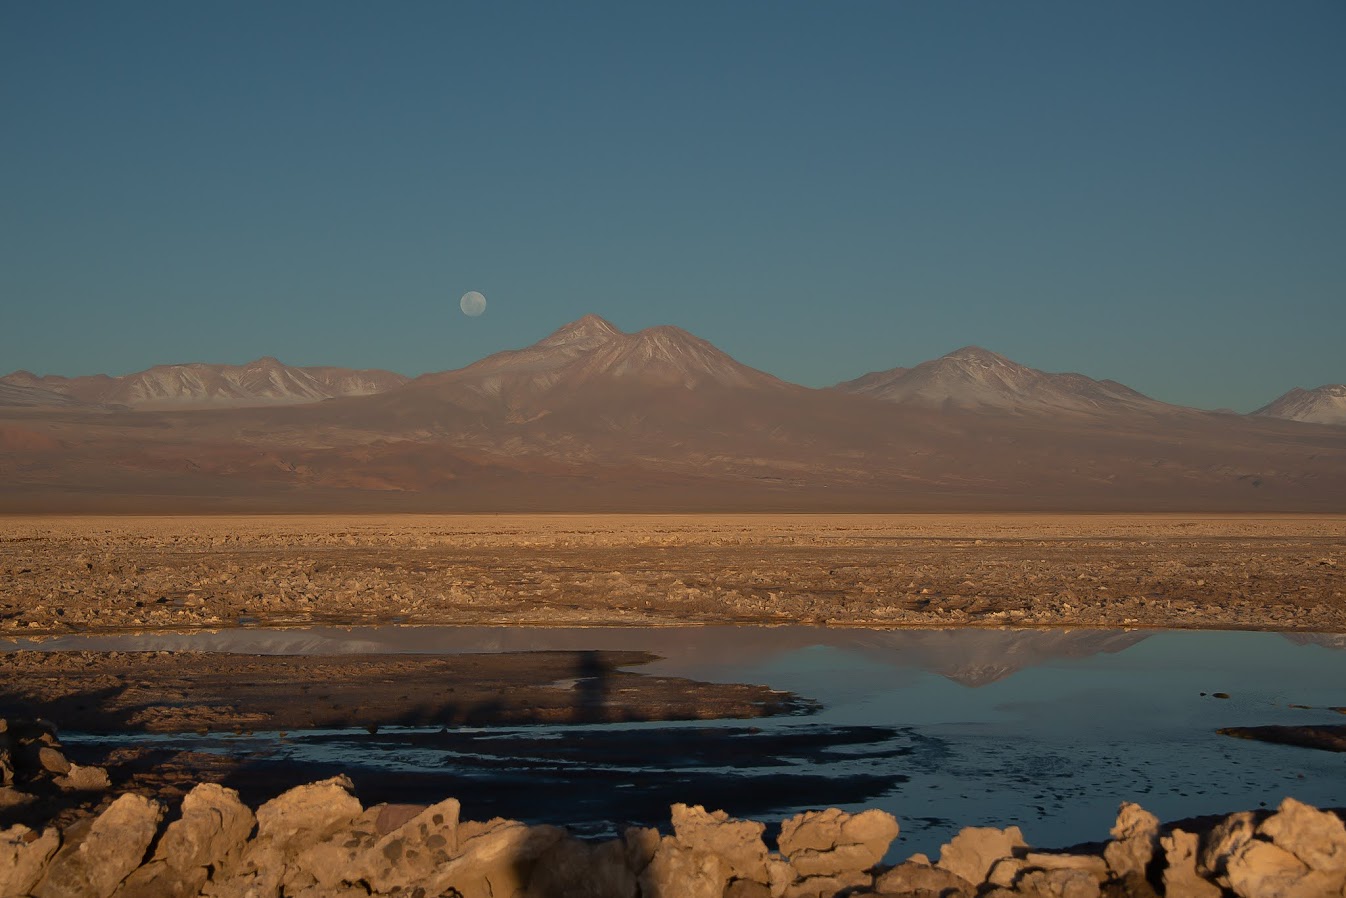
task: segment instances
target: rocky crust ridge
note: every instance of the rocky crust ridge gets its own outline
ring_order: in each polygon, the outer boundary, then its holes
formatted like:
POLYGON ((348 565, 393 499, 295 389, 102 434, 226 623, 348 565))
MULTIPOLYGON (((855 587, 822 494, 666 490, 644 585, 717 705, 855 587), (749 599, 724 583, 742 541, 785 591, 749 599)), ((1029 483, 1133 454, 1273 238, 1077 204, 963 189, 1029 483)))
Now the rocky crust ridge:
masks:
MULTIPOLYGON (((59 783, 90 793, 93 810, 71 822, 0 827, 0 898, 263 898, 347 898, 375 895, 456 898, 823 898, 866 895, 911 898, 1179 898, 1340 898, 1346 894, 1346 828, 1339 817, 1287 797, 1275 813, 1235 812, 1204 833, 1161 828, 1158 818, 1134 804, 1123 804, 1109 842, 1096 852, 1061 853, 1033 850, 1018 828, 967 827, 942 848, 937 862, 919 854, 892 868, 881 863, 900 827, 892 815, 875 809, 853 814, 834 809, 802 813, 782 822, 773 852, 764 839, 766 825, 695 806, 673 804, 670 836, 651 828, 630 827, 617 839, 596 843, 576 839, 563 828, 495 818, 484 822, 464 820, 456 798, 429 805, 361 805, 345 775, 292 789, 252 810, 231 789, 205 782, 188 791, 173 814, 158 800, 134 792, 96 802, 106 782, 59 783)), ((29 789, 72 774, 48 726, 5 723, 0 730, 1 789, 11 803, 29 789)))

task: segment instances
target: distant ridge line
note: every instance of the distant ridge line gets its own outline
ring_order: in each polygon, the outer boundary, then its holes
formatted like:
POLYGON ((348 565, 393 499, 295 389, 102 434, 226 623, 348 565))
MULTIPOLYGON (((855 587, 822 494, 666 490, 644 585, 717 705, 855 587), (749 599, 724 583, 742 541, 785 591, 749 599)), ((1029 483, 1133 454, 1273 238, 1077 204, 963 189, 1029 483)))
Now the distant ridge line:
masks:
MULTIPOLYGON (((22 369, 0 377, 0 407, 94 407, 157 410, 303 405, 336 398, 377 395, 410 386, 459 382, 485 396, 545 392, 595 380, 657 383, 695 388, 806 389, 740 363, 705 340, 673 325, 658 325, 627 334, 602 317, 591 313, 564 325, 531 346, 496 353, 461 368, 411 378, 389 370, 287 365, 269 355, 241 365, 189 362, 159 365, 126 375, 39 376, 22 369)), ((825 389, 899 404, 936 409, 961 409, 1021 414, 1075 414, 1093 416, 1199 411, 1153 399, 1116 381, 1072 373, 1050 373, 1021 364, 980 346, 968 345, 918 365, 875 371, 825 389)), ((1346 425, 1346 385, 1330 384, 1311 390, 1296 388, 1248 414, 1254 416, 1317 424, 1346 425)))

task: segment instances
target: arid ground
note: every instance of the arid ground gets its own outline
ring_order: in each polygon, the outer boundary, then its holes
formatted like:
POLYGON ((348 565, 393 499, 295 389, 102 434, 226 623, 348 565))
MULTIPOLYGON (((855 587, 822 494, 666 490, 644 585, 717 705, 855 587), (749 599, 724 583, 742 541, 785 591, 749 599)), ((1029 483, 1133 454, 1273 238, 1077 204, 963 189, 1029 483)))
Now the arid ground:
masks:
POLYGON ((1002 515, 523 516, 519 515, 404 516, 0 517, 0 636, 317 623, 487 624, 552 626, 750 623, 802 623, 867 627, 954 626, 1243 628, 1346 632, 1346 515, 1002 515))
MULTIPOLYGON (((1016 515, 449 516, 0 517, 0 638, 234 627, 377 624, 572 627, 803 623, 839 627, 1204 628, 1346 633, 1346 516, 1016 515)), ((650 659, 640 653, 560 652, 462 656, 242 656, 173 652, 19 652, 6 657, 9 685, 0 697, 16 713, 51 716, 106 730, 266 729, 427 722, 505 723, 747 716, 798 711, 801 699, 753 686, 718 686, 617 670, 650 659), (573 683, 603 683, 603 696, 588 696, 573 683)))
MULTIPOLYGON (((0 641, 72 634, 318 624, 585 626, 802 623, 840 627, 1211 628, 1346 633, 1346 515, 949 515, 594 515, 70 517, 17 516, 0 519, 0 641)), ((420 737, 447 751, 480 752, 454 724, 580 723, 808 713, 811 698, 744 684, 715 684, 640 673, 648 654, 634 651, 517 652, 482 655, 212 655, 183 651, 15 651, 3 656, 7 675, 0 706, 18 717, 44 717, 85 733, 123 734, 363 727, 375 741, 383 725, 446 725, 420 737)), ((130 790, 174 802, 197 781, 224 782, 255 803, 341 767, 164 747, 151 741, 102 744, 86 739, 72 746, 70 760, 106 767, 116 795, 130 790)), ((820 739, 741 727, 682 732, 692 749, 712 754, 738 749, 758 757, 813 749, 779 741, 820 739)), ((376 801, 421 801, 448 788, 434 773, 360 772, 360 793, 376 801)), ((802 804, 859 803, 893 786, 868 780, 795 777, 787 785, 802 804)), ((0 821, 72 820, 88 810, 65 792, 18 795, 0 821)), ((519 807, 544 819, 560 819, 594 782, 582 778, 550 805, 531 791, 515 796, 519 807)), ((774 799, 784 785, 772 774, 742 784, 732 801, 743 808, 774 799)), ((675 779, 646 796, 652 808, 696 793, 691 780, 675 779)), ((1299 727, 1314 739, 1332 738, 1334 727, 1299 727)), ((456 794, 485 803, 488 798, 457 782, 456 794)), ((1282 726, 1274 733, 1230 733, 1287 742, 1282 726)))

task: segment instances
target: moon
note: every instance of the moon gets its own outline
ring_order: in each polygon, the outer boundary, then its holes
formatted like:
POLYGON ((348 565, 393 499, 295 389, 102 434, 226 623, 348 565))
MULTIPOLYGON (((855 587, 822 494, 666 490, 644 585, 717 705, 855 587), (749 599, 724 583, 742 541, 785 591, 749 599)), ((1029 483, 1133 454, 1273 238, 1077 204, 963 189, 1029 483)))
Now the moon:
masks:
POLYGON ((487 304, 486 299, 482 293, 475 291, 469 291, 462 296, 460 300, 460 306, 462 313, 470 317, 477 317, 485 312, 487 304))

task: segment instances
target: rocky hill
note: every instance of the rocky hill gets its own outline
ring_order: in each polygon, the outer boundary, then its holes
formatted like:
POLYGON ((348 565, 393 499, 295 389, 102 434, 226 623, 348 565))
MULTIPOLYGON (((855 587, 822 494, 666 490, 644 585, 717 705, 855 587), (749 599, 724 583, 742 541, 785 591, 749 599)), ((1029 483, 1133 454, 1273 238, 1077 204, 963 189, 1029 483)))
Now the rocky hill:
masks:
POLYGON ((1329 384, 1310 390, 1296 388, 1251 413, 1254 415, 1328 425, 1346 425, 1346 384, 1329 384))
POLYGON ((1022 413, 1078 413, 1091 415, 1161 411, 1174 408, 1113 381, 1100 381, 1075 373, 1048 373, 1019 364, 993 352, 970 345, 911 368, 898 368, 877 372, 837 385, 835 389, 901 404, 944 409, 995 410, 1022 413))

